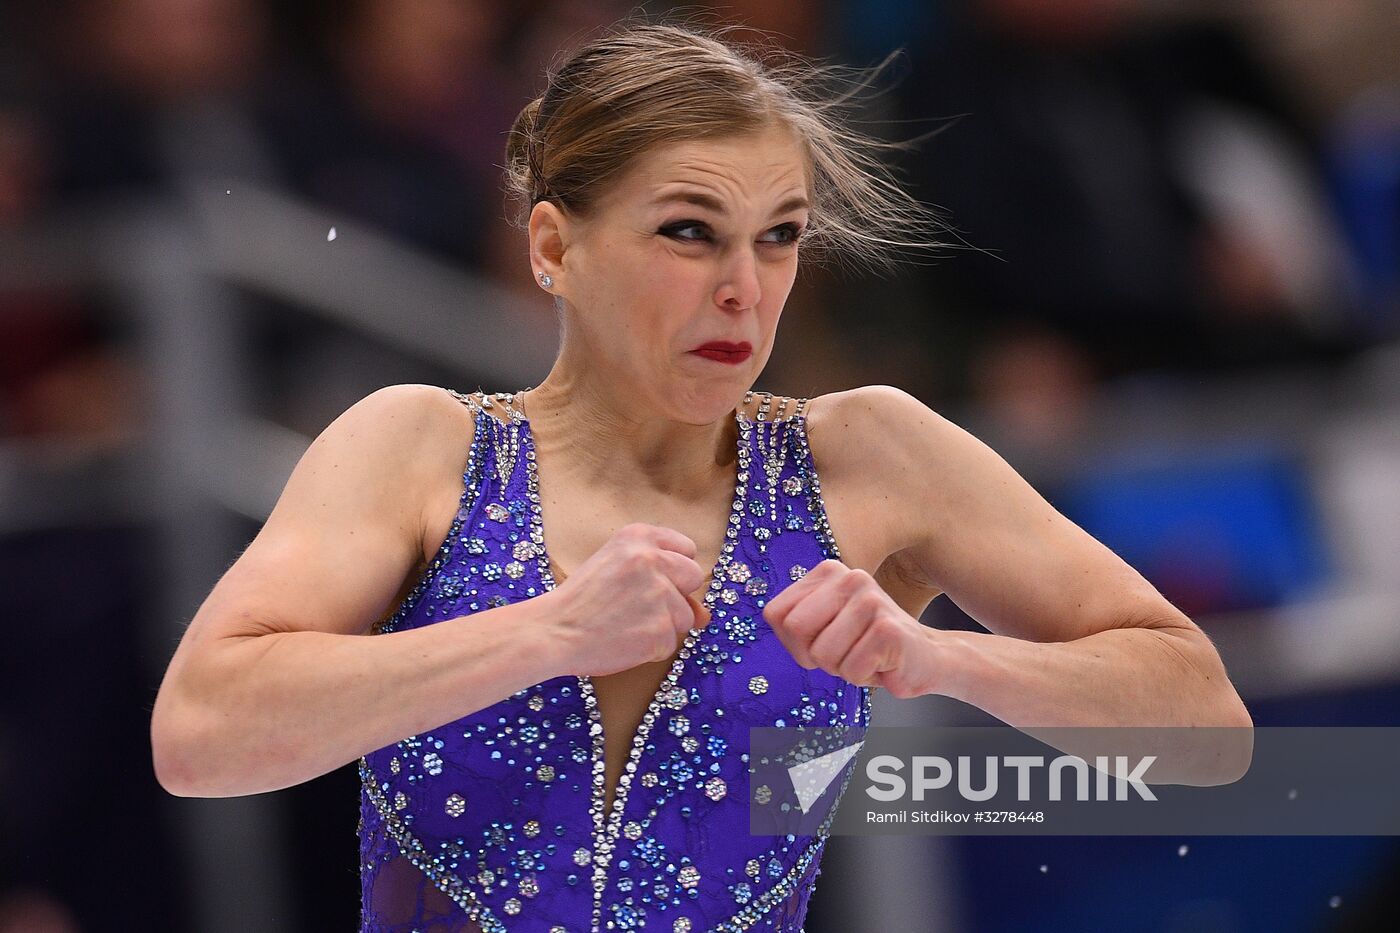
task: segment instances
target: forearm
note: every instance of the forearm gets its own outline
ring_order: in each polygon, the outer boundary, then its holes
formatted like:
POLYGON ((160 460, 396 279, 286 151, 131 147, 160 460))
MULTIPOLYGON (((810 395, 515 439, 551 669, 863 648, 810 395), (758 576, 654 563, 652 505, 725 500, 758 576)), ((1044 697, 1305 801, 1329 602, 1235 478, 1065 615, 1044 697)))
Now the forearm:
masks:
POLYGON ((368 636, 301 631, 232 638, 207 652, 158 698, 153 718, 153 744, 164 701, 177 717, 166 724, 155 754, 162 784, 181 796, 220 797, 261 793, 295 785, 342 766, 364 754, 483 709, 524 688, 558 675, 563 662, 539 616, 549 610, 548 600, 542 597, 405 631, 368 636))
POLYGON ((1245 724, 1248 717, 1213 647, 1203 635, 1184 629, 1134 627, 1105 630, 1070 642, 1036 642, 994 634, 926 629, 925 654, 928 690, 961 699, 1016 727, 1181 726, 1228 726, 1245 724))

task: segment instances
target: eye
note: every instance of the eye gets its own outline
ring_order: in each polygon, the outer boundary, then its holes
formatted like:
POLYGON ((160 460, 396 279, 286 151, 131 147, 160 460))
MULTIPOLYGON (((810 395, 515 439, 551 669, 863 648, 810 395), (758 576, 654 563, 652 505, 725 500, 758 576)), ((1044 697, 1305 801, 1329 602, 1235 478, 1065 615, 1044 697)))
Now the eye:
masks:
POLYGON ((784 234, 786 238, 777 241, 777 245, 794 245, 800 240, 804 229, 798 223, 788 223, 775 228, 773 232, 784 234))
POLYGON ((689 242, 702 242, 710 237, 706 236, 700 237, 683 236, 679 235, 680 231, 696 229, 705 231, 709 230, 703 222, 687 220, 664 226, 660 232, 664 235, 679 240, 689 242))
MULTIPOLYGON (((688 220, 664 226, 660 232, 671 238, 688 242, 703 242, 709 240, 708 227, 704 222, 688 220), (682 235, 682 231, 699 230, 706 233, 702 236, 682 235)), ((789 223, 774 228, 769 232, 781 234, 781 239, 764 241, 774 245, 785 246, 795 245, 801 238, 804 229, 799 223, 789 223)))

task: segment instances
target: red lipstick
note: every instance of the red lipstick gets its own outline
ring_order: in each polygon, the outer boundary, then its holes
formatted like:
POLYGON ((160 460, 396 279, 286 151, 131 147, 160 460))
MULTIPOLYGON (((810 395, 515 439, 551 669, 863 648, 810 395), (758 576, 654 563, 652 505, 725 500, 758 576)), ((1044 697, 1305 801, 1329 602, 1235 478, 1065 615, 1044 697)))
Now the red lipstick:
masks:
POLYGON ((751 345, 747 342, 711 341, 689 352, 701 357, 723 363, 736 364, 743 362, 751 355, 752 350, 751 345))

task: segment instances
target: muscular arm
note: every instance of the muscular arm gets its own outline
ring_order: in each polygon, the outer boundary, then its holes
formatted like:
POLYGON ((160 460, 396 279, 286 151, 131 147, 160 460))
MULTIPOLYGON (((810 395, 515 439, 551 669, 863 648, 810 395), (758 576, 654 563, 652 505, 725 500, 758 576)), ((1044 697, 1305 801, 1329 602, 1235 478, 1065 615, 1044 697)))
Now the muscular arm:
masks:
POLYGON ((213 589, 182 637, 158 692, 151 723, 153 761, 161 786, 180 796, 233 796, 277 790, 316 777, 378 748, 490 705, 519 690, 553 676, 563 663, 538 622, 548 608, 547 596, 416 629, 368 637, 370 625, 385 614, 419 559, 425 534, 423 509, 433 497, 460 495, 465 456, 472 439, 472 418, 445 391, 431 386, 401 385, 378 390, 347 410, 314 441, 296 467, 264 528, 213 589))
POLYGON ((919 669, 920 690, 957 697, 1016 727, 1159 725, 1163 726, 1250 726, 1250 719, 1209 637, 1126 562, 1053 508, 991 448, 904 392, 888 386, 869 386, 834 397, 825 419, 843 429, 826 431, 826 456, 870 464, 872 450, 879 450, 883 487, 892 490, 890 520, 905 524, 904 538, 912 542, 900 559, 925 585, 942 590, 991 634, 923 629, 924 645, 911 660, 919 669))

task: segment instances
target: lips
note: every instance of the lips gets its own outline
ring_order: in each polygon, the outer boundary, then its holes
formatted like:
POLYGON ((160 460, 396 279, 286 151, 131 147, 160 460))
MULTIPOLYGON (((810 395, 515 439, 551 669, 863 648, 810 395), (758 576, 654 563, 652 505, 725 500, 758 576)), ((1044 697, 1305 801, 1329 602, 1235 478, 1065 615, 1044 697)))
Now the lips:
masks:
POLYGON ((748 342, 711 341, 689 352, 704 358, 723 363, 736 364, 744 361, 751 355, 752 349, 748 342))
POLYGON ((714 350, 722 352, 734 352, 751 353, 751 344, 746 342, 712 341, 696 348, 696 350, 714 350))

